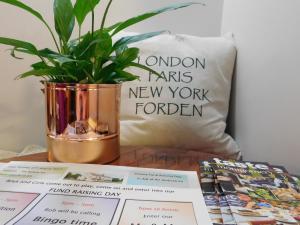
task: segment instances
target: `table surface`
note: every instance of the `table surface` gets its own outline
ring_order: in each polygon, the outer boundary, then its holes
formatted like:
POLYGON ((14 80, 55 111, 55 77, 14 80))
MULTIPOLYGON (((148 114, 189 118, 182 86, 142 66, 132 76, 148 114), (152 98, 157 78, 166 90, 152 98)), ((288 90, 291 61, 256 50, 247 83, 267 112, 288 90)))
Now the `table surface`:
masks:
MULTIPOLYGON (((154 147, 137 147, 127 146, 125 147, 121 147, 121 153, 120 157, 116 160, 108 164, 109 165, 127 166, 136 167, 152 168, 165 169, 178 170, 197 171, 199 174, 199 160, 207 160, 216 157, 221 158, 225 158, 224 156, 192 150, 186 150, 170 148, 154 147)), ((17 157, 1 160, 0 162, 21 161, 47 162, 47 152, 17 157)))

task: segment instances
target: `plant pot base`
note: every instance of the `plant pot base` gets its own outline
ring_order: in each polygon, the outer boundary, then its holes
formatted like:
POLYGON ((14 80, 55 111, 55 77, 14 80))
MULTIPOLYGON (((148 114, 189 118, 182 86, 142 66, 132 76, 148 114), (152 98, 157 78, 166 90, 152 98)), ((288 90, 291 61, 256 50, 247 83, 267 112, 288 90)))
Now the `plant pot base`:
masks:
POLYGON ((75 140, 54 138, 47 135, 48 149, 48 160, 51 162, 79 163, 87 163, 102 164, 112 162, 120 156, 120 152, 119 135, 112 135, 101 139, 87 140, 75 140))

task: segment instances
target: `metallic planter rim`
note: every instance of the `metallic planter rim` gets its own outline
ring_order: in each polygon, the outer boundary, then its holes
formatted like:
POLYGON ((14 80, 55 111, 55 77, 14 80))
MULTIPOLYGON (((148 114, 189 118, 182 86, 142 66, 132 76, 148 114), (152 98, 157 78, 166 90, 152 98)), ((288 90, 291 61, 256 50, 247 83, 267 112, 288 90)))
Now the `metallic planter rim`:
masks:
POLYGON ((49 88, 59 90, 60 88, 63 89, 67 89, 72 90, 79 89, 97 90, 105 88, 118 88, 122 86, 122 84, 88 84, 70 83, 64 83, 48 82, 49 81, 45 82, 48 89, 49 88))

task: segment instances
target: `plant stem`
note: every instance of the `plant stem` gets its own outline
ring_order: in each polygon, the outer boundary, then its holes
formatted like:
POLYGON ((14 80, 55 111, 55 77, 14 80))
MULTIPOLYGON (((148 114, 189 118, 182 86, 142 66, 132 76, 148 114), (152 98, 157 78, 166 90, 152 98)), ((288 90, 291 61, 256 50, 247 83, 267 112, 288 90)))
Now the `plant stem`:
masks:
POLYGON ((94 34, 94 21, 95 19, 94 10, 92 10, 92 37, 94 34))
POLYGON ((104 28, 105 22, 108 12, 113 0, 110 0, 107 6, 102 20, 101 27, 100 29, 102 30, 104 28))
POLYGON ((62 52, 59 52, 64 54, 64 51, 62 41, 63 40, 59 39, 59 43, 61 51, 62 52))
MULTIPOLYGON (((90 79, 92 83, 95 83, 95 79, 94 81, 93 75, 92 77, 84 68, 83 70, 88 77, 88 79, 90 79)), ((97 95, 97 97, 98 97, 98 96, 97 95)), ((98 102, 98 101, 97 100, 97 102, 98 102)))
POLYGON ((44 59, 43 57, 39 56, 38 57, 47 65, 47 63, 44 59))
POLYGON ((78 38, 80 44, 81 38, 81 26, 79 26, 79 37, 78 38))
POLYGON ((47 23, 45 21, 44 23, 48 29, 49 31, 50 32, 55 44, 58 51, 60 54, 60 49, 57 41, 51 29, 47 23))

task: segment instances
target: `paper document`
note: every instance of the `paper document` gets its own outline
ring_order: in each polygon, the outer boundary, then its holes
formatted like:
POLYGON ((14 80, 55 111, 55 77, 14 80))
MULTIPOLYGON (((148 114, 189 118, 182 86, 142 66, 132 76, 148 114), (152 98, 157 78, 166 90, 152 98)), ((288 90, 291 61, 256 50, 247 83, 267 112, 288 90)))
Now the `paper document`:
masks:
POLYGON ((92 165, 52 163, 12 162, 1 166, 0 171, 0 224, 15 225, 58 224, 85 225, 212 225, 207 211, 196 172, 137 168, 100 165, 92 165))

